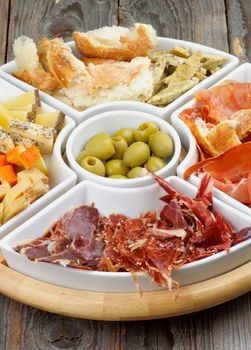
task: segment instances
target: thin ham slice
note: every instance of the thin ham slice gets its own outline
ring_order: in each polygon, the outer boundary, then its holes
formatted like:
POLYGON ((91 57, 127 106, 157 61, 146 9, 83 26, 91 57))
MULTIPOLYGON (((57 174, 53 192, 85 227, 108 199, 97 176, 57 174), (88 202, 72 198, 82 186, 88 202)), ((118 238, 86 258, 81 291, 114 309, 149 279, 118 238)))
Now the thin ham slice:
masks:
POLYGON ((171 286, 171 275, 174 270, 186 263, 204 258, 223 250, 229 251, 229 247, 251 237, 251 228, 245 228, 236 234, 228 222, 218 213, 212 210, 212 188, 210 180, 210 176, 206 175, 202 180, 197 195, 194 199, 185 194, 180 194, 168 183, 154 174, 150 174, 165 191, 166 195, 161 198, 164 203, 162 210, 144 213, 136 218, 129 218, 121 214, 113 214, 108 217, 100 216, 97 209, 86 206, 82 206, 67 213, 52 226, 45 235, 27 243, 18 245, 15 250, 32 260, 87 270, 94 270, 116 272, 116 271, 143 272, 147 273, 158 286, 171 286))

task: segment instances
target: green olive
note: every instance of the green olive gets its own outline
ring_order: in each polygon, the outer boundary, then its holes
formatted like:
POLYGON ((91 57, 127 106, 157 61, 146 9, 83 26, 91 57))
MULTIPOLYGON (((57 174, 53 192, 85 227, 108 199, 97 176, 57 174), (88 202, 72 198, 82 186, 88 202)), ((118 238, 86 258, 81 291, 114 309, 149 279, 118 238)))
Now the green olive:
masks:
POLYGON ((149 171, 155 172, 159 170, 165 166, 166 164, 166 163, 163 159, 153 156, 151 156, 148 160, 146 164, 145 165, 146 169, 151 170, 149 171))
POLYGON ((134 133, 134 136, 137 141, 148 142, 150 135, 151 135, 159 131, 159 129, 158 125, 152 122, 143 122, 134 133))
POLYGON ((136 167, 141 165, 147 162, 147 161, 150 156, 150 150, 147 144, 143 142, 139 141, 135 142, 128 147, 125 152, 124 155, 123 159, 125 164, 131 167, 136 167))
POLYGON ((105 168, 107 176, 118 175, 126 175, 130 169, 129 168, 128 166, 124 164, 123 160, 119 159, 109 160, 105 165, 105 168))
POLYGON ((86 144, 85 149, 88 153, 88 155, 92 155, 102 160, 110 159, 108 158, 112 157, 115 152, 115 151, 112 139, 109 135, 110 134, 97 134, 89 140, 90 141, 86 144))
POLYGON ((159 131, 149 137, 149 146, 154 155, 161 158, 165 158, 171 156, 173 152, 173 142, 171 137, 166 133, 162 131, 159 131))
POLYGON ((119 135, 123 137, 126 141, 128 146, 132 144, 135 141, 134 136, 134 130, 131 128, 122 128, 118 130, 117 130, 114 135, 115 136, 119 136, 119 135))
POLYGON ((86 157, 88 154, 86 150, 82 150, 79 154, 77 158, 77 162, 80 164, 84 157, 86 157))
POLYGON ((101 160, 96 157, 92 156, 88 156, 84 158, 83 158, 80 165, 86 170, 97 175, 101 176, 105 176, 105 166, 101 160))
POLYGON ((128 146, 126 140, 120 135, 112 137, 113 144, 114 146, 115 152, 112 158, 115 159, 122 159, 123 157, 123 155, 128 146))
POLYGON ((106 138, 111 138, 111 135, 107 133, 100 133, 95 135, 89 140, 97 139, 95 140, 106 138))
POLYGON ((127 177, 130 179, 135 178, 146 176, 148 173, 146 169, 142 167, 135 167, 133 168, 127 173, 127 177))
POLYGON ((111 175, 113 176, 109 176, 109 178, 116 179, 127 179, 127 177, 123 175, 111 175))

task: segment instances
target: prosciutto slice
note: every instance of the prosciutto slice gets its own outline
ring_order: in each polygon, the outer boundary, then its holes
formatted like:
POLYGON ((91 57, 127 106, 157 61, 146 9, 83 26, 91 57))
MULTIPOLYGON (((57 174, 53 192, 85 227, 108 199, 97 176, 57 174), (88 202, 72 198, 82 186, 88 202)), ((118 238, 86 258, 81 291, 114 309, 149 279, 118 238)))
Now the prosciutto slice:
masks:
POLYGON ((22 253, 32 260, 48 262, 60 264, 64 266, 70 266, 85 269, 90 269, 90 266, 95 267, 102 255, 104 244, 103 236, 99 231, 99 214, 96 208, 86 206, 82 206, 67 213, 41 238, 35 240, 24 245, 17 246, 15 250, 22 253))

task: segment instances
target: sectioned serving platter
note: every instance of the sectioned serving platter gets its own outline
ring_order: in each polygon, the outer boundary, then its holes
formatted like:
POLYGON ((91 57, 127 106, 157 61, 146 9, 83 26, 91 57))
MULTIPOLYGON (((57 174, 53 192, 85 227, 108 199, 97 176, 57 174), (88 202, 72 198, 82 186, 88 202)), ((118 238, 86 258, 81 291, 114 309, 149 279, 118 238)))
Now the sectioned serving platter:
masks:
MULTIPOLYGON (((153 185, 143 188, 110 188, 87 181, 83 181, 42 210, 27 221, 4 238, 0 243, 4 257, 0 253, 0 292, 18 301, 43 310, 68 316, 100 320, 131 320, 150 319, 175 316, 201 310, 232 299, 251 290, 251 240, 243 242, 231 248, 230 253, 224 251, 204 259, 187 264, 173 274, 174 279, 180 281, 180 287, 177 291, 156 287, 146 275, 139 273, 139 280, 143 291, 142 295, 136 291, 136 287, 129 273, 114 273, 90 271, 78 271, 70 268, 53 265, 46 263, 35 263, 29 260, 24 256, 15 252, 12 248, 23 239, 34 238, 43 234, 51 223, 68 210, 75 206, 94 201, 98 209, 102 208, 102 214, 106 215, 112 212, 123 212, 128 215, 136 215, 143 211, 158 207, 157 185, 153 185), (127 195, 122 199, 123 191, 128 191, 127 195), (139 194, 144 192, 144 198, 140 198, 139 194)), ((61 110, 73 118, 79 123, 97 114, 118 109, 139 111, 151 113, 163 119, 168 119, 173 112, 192 97, 197 90, 209 87, 236 67, 239 62, 236 57, 220 51, 197 44, 179 40, 166 38, 158 38, 156 49, 169 49, 177 44, 187 46, 192 51, 201 50, 206 53, 223 55, 229 57, 229 62, 220 70, 200 83, 166 107, 161 108, 138 102, 128 101, 105 103, 80 112, 62 103, 45 93, 41 93, 42 99, 53 107, 61 110)), ((251 218, 222 202, 215 200, 215 206, 237 229, 251 225, 251 218)), ((0 76, 26 91, 34 88, 10 75, 15 66, 14 60, 1 67, 0 76)), ((190 195, 194 195, 197 190, 194 186, 176 177, 169 178, 173 186, 177 185, 177 189, 190 195)), ((66 170, 61 173, 56 167, 52 169, 59 177, 68 174, 66 170)), ((194 157, 196 150, 190 144, 194 157)), ((75 50, 74 43, 68 44, 75 50)), ((186 137, 183 143, 189 145, 186 137)), ((64 144, 63 139, 60 151, 64 144)), ((59 157, 62 163, 61 152, 59 157)))

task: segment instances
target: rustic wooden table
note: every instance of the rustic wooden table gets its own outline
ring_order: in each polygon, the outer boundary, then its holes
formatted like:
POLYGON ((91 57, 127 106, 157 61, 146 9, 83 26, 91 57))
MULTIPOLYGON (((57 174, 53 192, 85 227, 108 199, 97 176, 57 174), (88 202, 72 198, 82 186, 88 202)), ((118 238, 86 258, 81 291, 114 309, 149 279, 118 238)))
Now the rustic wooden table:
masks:
MULTIPOLYGON (((29 35, 36 40, 44 36, 52 37, 61 36, 70 41, 73 30, 85 31, 111 24, 128 26, 135 22, 151 23, 156 29, 159 35, 188 40, 200 43, 237 54, 243 61, 251 58, 251 43, 248 39, 251 34, 251 0, 110 0, 0 0, 0 64, 13 58, 12 47, 13 40, 21 34, 29 35)), ((0 350, 19 349, 29 350, 38 349, 102 349, 106 350, 115 349, 166 349, 251 349, 251 316, 250 293, 235 300, 202 312, 175 318, 141 322, 101 322, 68 318, 40 311, 13 301, 6 297, 0 295, 0 350)))

